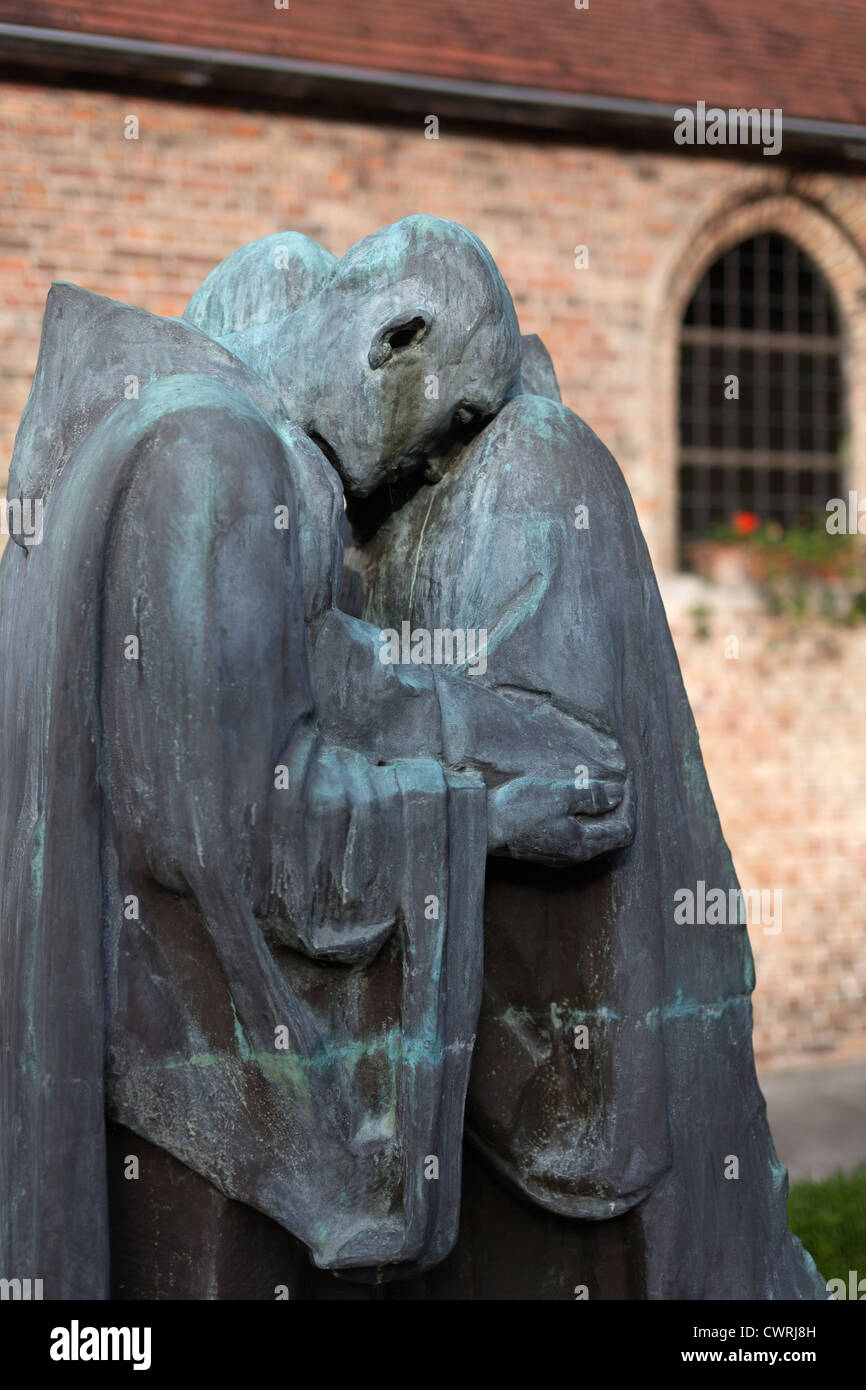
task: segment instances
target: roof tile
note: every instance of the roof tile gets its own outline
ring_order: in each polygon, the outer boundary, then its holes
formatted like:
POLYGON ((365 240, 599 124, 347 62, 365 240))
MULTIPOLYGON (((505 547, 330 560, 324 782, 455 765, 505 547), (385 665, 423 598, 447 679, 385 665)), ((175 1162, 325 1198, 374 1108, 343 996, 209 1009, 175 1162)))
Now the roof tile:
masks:
POLYGON ((191 45, 438 77, 509 83, 565 92, 687 104, 703 98, 709 105, 779 107, 788 115, 866 124, 866 3, 862 0, 727 0, 591 0, 588 10, 576 10, 570 0, 436 0, 435 5, 406 4, 404 0, 376 0, 375 6, 339 0, 289 0, 289 10, 277 10, 271 0, 184 0, 183 5, 155 0, 82 0, 73 10, 53 0, 0 0, 0 22, 149 40, 170 45, 191 45))

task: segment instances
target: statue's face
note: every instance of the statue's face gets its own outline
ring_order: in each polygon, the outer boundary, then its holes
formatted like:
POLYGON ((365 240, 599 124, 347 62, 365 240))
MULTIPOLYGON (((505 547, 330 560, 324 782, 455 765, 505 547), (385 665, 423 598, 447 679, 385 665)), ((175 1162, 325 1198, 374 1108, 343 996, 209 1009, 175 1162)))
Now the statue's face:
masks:
POLYGON ((504 314, 494 286, 486 287, 476 268, 473 286, 444 300, 416 277, 389 290, 366 293, 342 286, 328 287, 302 311, 302 332, 290 334, 272 358, 272 371, 290 413, 327 455, 350 493, 361 497, 449 453, 499 410, 519 373, 519 334, 514 314, 504 314))

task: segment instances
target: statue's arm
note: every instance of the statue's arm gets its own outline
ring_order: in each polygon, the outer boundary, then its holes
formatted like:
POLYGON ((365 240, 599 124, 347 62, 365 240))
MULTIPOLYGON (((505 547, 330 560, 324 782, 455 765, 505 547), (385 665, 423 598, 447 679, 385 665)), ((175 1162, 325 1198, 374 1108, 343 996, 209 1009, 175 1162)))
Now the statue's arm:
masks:
POLYGON ((383 646, 377 628, 333 608, 315 631, 312 650, 313 682, 320 691, 319 726, 330 741, 360 748, 385 761, 397 758, 434 758, 451 767, 478 771, 488 785, 488 850, 551 863, 574 863, 630 842, 634 829, 625 761, 613 736, 542 701, 525 702, 483 684, 477 677, 459 675, 432 666, 396 664, 382 659, 383 646))

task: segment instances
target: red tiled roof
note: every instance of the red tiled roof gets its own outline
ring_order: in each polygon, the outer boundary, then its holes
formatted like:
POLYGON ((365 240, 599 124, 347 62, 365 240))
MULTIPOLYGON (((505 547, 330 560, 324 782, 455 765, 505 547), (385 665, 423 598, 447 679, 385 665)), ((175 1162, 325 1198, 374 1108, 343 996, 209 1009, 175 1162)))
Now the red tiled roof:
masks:
POLYGON ((82 0, 78 5, 41 0, 0 0, 0 22, 227 50, 404 73, 534 87, 555 91, 690 105, 700 98, 719 106, 781 107, 786 115, 866 125, 866 0, 590 0, 589 9, 576 10, 572 0, 291 0, 289 9, 276 9, 272 0, 186 0, 170 4, 157 0, 82 0))

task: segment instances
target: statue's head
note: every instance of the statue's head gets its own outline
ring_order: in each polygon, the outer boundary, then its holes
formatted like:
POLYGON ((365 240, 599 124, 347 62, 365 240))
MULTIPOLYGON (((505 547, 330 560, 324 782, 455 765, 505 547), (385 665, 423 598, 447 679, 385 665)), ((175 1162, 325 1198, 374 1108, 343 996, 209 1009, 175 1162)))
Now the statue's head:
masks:
POLYGON ((413 215, 366 238, 345 253, 332 280, 295 317, 303 321, 300 337, 290 332, 283 347, 276 341, 271 369, 302 416, 298 421, 328 454, 350 492, 364 497, 380 484, 398 478, 448 448, 449 439, 476 428, 498 411, 519 375, 521 354, 519 328, 510 294, 488 251, 474 235, 450 221, 413 215))
POLYGON ((291 417, 315 440, 334 464, 349 492, 362 497, 447 452, 453 441, 466 437, 498 411, 519 376, 521 357, 520 331, 510 294, 489 252, 476 236, 451 221, 418 214, 386 227, 357 243, 337 262, 313 257, 308 239, 279 234, 242 249, 217 268, 193 298, 185 317, 226 345, 268 379, 291 417))

